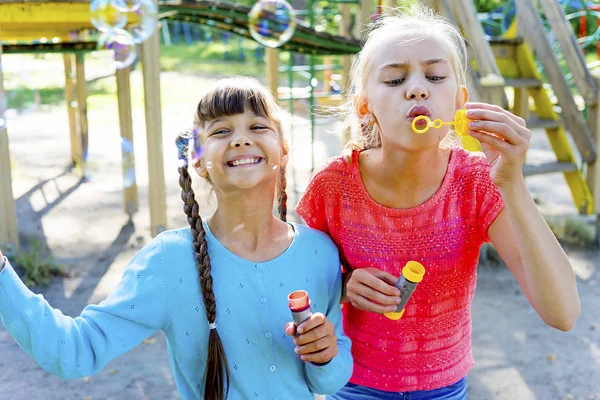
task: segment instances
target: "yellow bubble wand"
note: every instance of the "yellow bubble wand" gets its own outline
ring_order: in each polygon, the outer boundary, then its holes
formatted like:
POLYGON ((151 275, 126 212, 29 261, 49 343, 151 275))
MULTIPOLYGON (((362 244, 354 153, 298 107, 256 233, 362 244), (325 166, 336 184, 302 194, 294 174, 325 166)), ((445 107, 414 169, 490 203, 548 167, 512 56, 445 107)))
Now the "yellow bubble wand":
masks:
POLYGON ((469 132, 468 124, 471 120, 466 115, 466 110, 457 110, 452 121, 445 122, 440 119, 436 119, 433 121, 428 117, 424 115, 418 116, 412 121, 412 128, 415 133, 422 134, 427 132, 432 127, 437 129, 442 127, 444 125, 454 125, 454 128, 458 136, 469 136, 468 130, 469 132), (425 121, 427 125, 423 128, 419 129, 416 125, 421 121, 425 121))
POLYGON ((432 127, 437 129, 442 127, 444 125, 454 125, 454 129, 456 133, 461 139, 463 147, 468 150, 473 151, 480 151, 481 149, 480 143, 474 138, 469 135, 469 124, 472 120, 466 116, 466 110, 457 110, 452 121, 445 122, 440 119, 436 119, 433 121, 428 117, 424 115, 418 116, 412 121, 412 128, 415 133, 420 134, 424 134, 432 127), (419 129, 416 125, 421 121, 426 121, 426 127, 419 129))

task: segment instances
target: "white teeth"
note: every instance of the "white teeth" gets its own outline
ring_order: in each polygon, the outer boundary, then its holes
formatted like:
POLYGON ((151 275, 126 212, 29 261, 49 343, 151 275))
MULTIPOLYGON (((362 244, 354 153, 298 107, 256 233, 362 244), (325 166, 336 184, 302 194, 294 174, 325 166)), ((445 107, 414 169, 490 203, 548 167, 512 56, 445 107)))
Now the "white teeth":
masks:
POLYGON ((236 166, 248 164, 255 164, 259 163, 261 159, 259 158, 247 158, 249 159, 244 159, 236 160, 229 163, 233 166, 236 166))

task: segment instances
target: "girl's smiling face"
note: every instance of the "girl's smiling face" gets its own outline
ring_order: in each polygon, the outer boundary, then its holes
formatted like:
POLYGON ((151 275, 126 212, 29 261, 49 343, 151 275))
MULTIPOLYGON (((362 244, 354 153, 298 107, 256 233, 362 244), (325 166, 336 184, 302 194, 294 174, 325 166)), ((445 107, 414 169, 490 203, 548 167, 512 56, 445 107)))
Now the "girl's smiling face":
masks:
POLYGON ((374 118, 383 146, 399 147, 411 151, 421 150, 438 145, 448 131, 448 127, 429 130, 427 134, 419 135, 412 131, 411 122, 417 115, 427 115, 431 120, 438 119, 451 122, 456 109, 462 108, 468 97, 465 87, 459 85, 448 48, 441 39, 429 35, 420 40, 411 40, 414 35, 404 33, 399 36, 392 37, 381 43, 378 49, 373 52, 369 74, 363 94, 355 104, 359 118, 371 113, 374 118))
POLYGON ((264 185, 275 185, 279 168, 287 163, 287 156, 276 125, 266 117, 256 114, 247 106, 243 113, 218 117, 214 120, 205 122, 200 128, 204 154, 196 166, 200 175, 209 178, 216 191, 225 193, 248 189, 264 185))

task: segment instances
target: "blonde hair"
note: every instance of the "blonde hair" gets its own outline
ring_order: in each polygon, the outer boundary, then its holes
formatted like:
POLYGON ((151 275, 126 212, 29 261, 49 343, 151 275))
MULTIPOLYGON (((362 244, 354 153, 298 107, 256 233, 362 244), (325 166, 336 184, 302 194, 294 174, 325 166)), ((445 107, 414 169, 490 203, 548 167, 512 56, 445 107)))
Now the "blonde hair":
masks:
MULTIPOLYGON (((388 11, 386 15, 371 24, 365 37, 363 47, 354 59, 350 71, 350 89, 348 101, 349 110, 346 122, 347 126, 352 126, 357 119, 355 103, 357 99, 366 97, 367 82, 370 76, 372 69, 373 56, 383 41, 393 37, 398 37, 398 43, 413 44, 432 37, 444 42, 449 51, 451 65, 455 73, 458 87, 466 85, 469 63, 469 58, 465 40, 458 29, 452 22, 441 16, 436 14, 428 7, 421 5, 413 5, 388 11)), ((380 133, 375 125, 369 127, 362 125, 361 129, 362 133, 362 142, 358 147, 364 149, 380 147, 381 143, 380 133)), ((440 147, 450 147, 455 144, 458 137, 452 132, 440 143, 440 147)))

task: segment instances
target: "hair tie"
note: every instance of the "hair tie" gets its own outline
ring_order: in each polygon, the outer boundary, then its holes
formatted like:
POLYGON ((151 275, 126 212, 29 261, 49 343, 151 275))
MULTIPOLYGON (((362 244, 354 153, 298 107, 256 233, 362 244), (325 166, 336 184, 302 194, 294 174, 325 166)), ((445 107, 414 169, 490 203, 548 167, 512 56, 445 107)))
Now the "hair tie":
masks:
POLYGON ((217 327, 216 321, 212 323, 207 324, 209 325, 209 329, 212 330, 212 329, 216 329, 217 327))

